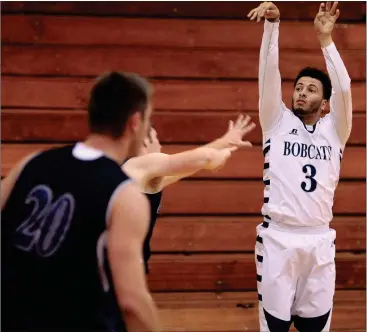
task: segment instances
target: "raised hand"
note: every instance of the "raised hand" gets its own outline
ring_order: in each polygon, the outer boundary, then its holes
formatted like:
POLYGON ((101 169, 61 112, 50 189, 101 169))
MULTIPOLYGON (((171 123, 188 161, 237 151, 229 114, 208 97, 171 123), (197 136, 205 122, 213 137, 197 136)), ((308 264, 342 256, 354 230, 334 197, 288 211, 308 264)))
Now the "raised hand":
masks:
POLYGON ((144 143, 140 151, 139 155, 145 155, 156 152, 161 152, 161 146, 159 141, 158 138, 156 130, 152 127, 151 127, 149 131, 148 136, 149 137, 145 138, 144 143))
POLYGON ((271 22, 275 22, 279 21, 280 14, 279 10, 276 5, 271 2, 263 2, 257 7, 253 9, 248 13, 247 17, 249 17, 251 21, 256 19, 257 23, 258 22, 263 18, 264 18, 271 22))
POLYGON ((337 10, 338 2, 334 2, 332 6, 331 3, 333 2, 327 2, 325 6, 325 3, 321 3, 320 8, 319 6, 319 11, 316 16, 314 22, 314 27, 318 35, 325 36, 331 36, 331 33, 334 27, 335 23, 338 18, 340 14, 340 10, 338 8, 337 10))
POLYGON ((243 137, 252 131, 256 126, 253 122, 250 122, 251 118, 247 115, 245 116, 241 114, 236 121, 237 122, 229 121, 229 126, 227 131, 222 138, 227 144, 227 146, 235 146, 239 148, 247 147, 251 147, 253 145, 248 141, 243 141, 243 137))
POLYGON ((231 157, 232 152, 238 150, 238 147, 234 146, 233 147, 220 149, 213 149, 212 152, 211 156, 210 161, 205 168, 208 170, 218 170, 222 168, 230 157, 231 157))

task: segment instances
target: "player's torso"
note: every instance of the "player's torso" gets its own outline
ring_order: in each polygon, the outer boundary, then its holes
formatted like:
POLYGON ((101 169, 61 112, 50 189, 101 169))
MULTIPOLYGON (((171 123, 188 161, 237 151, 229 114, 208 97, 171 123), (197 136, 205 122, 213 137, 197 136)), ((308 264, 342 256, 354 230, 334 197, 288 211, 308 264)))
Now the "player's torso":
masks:
POLYGON ((301 121, 290 112, 286 111, 277 129, 270 135, 264 138, 263 146, 265 159, 264 170, 264 181, 265 185, 263 214, 270 216, 272 220, 286 224, 302 226, 320 226, 329 223, 332 218, 332 209, 335 189, 339 179, 341 153, 341 147, 332 122, 329 116, 324 117, 312 128, 307 129, 301 121))
POLYGON ((151 256, 151 251, 150 244, 153 234, 153 233, 159 213, 160 207, 161 207, 162 195, 162 191, 152 194, 146 194, 147 197, 149 201, 150 207, 150 222, 148 231, 146 237, 144 241, 143 251, 145 268, 147 273, 149 272, 148 266, 148 262, 151 256))
POLYGON ((83 324, 96 315, 99 308, 102 289, 101 285, 97 244, 106 227, 106 212, 109 200, 115 187, 127 177, 119 175, 120 169, 107 160, 102 160, 94 162, 78 163, 68 154, 61 151, 43 155, 30 162, 23 171, 3 211, 3 219, 2 248, 3 252, 2 269, 5 273, 2 281, 7 303, 14 297, 25 306, 9 305, 9 315, 16 310, 20 318, 35 310, 29 319, 35 324, 42 323, 43 315, 50 316, 50 326, 61 316, 59 308, 69 308, 63 311, 64 324, 83 324), (102 168, 107 172, 117 174, 104 179, 105 173, 95 173, 102 168), (79 314, 74 318, 74 312, 79 314))

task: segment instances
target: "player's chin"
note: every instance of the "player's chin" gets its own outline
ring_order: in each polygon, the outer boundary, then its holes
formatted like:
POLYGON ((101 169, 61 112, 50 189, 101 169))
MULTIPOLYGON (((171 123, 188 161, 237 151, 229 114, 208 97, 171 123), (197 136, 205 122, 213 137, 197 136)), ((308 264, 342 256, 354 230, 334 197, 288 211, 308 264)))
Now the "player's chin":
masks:
POLYGON ((297 106, 295 107, 293 107, 293 113, 298 116, 303 116, 307 115, 311 113, 311 110, 310 109, 297 106))

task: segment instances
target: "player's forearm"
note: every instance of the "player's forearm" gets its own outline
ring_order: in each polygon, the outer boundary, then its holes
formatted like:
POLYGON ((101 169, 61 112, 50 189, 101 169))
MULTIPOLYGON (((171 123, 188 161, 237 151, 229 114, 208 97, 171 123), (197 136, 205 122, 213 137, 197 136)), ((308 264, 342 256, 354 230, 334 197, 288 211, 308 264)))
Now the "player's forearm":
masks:
MULTIPOLYGON (((192 168, 192 166, 186 168, 184 172, 178 173, 168 176, 164 176, 161 182, 161 190, 169 185, 176 183, 183 179, 192 175, 200 171, 208 165, 211 160, 209 152, 206 156, 201 156, 200 159, 204 157, 204 159, 199 161, 199 163, 192 168)), ((208 149, 206 148, 213 149, 221 149, 229 147, 228 141, 220 138, 207 144, 198 149, 208 149)))
POLYGON ((122 253, 121 253, 119 262, 116 262, 119 256, 110 254, 111 258, 115 258, 115 264, 111 265, 112 271, 114 274, 114 281, 116 294, 120 308, 124 315, 124 320, 129 332, 142 331, 152 332, 153 331, 158 331, 158 315, 156 306, 148 290, 144 269, 141 263, 141 256, 131 260, 122 253))
POLYGON ((270 130, 276 123, 280 116, 282 96, 281 87, 281 78, 279 70, 279 48, 278 44, 279 32, 279 22, 272 23, 265 19, 264 30, 260 52, 259 75, 259 113, 261 126, 265 131, 270 130))
POLYGON ((128 332, 159 332, 158 312, 155 304, 150 294, 146 292, 147 293, 142 294, 138 294, 130 304, 124 306, 123 310, 125 323, 128 332))
POLYGON ((230 146, 229 142, 221 137, 203 146, 204 147, 216 149, 221 149, 230 147, 230 146))
POLYGON ((327 69, 332 85, 333 90, 336 92, 345 92, 350 90, 351 79, 350 78, 348 72, 340 55, 331 37, 326 37, 322 38, 319 38, 326 64, 327 69))
POLYGON ((172 155, 168 155, 160 156, 161 159, 155 163, 152 162, 149 177, 151 178, 155 177, 174 176, 191 173, 194 173, 202 169, 205 169, 211 163, 213 156, 215 150, 210 148, 204 147, 200 147, 195 149, 172 155))

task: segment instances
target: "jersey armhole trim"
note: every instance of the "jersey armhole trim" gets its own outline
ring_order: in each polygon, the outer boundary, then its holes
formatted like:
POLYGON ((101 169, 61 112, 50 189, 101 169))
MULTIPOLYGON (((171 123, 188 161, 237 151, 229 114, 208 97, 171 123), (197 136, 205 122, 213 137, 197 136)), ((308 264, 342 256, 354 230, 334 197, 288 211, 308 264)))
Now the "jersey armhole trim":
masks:
POLYGON ((114 199, 120 191, 121 190, 128 184, 132 182, 132 179, 127 179, 118 185, 113 192, 109 200, 106 211, 105 222, 107 228, 109 224, 109 221, 111 215, 112 205, 114 199))
MULTIPOLYGON (((14 184, 12 190, 13 192, 15 185, 16 185, 18 181, 25 169, 32 160, 33 160, 45 151, 37 151, 39 152, 35 152, 24 159, 24 161, 19 169, 18 176, 14 180, 14 184)), ((5 177, 4 178, 5 180, 5 177)))

